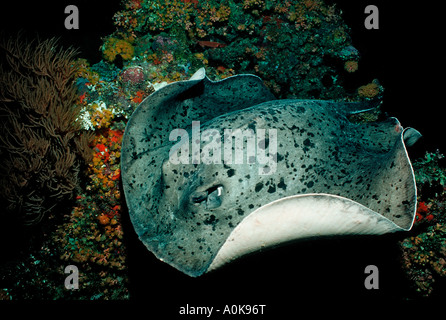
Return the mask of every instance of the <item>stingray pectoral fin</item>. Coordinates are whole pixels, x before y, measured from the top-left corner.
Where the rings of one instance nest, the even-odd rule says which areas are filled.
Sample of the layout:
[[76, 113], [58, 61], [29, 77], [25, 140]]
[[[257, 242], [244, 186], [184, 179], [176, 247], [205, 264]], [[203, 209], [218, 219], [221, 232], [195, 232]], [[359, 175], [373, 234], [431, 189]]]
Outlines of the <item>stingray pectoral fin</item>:
[[307, 194], [287, 197], [274, 201], [257, 209], [240, 222], [238, 226], [233, 230], [213, 260], [207, 271], [212, 271], [240, 257], [264, 248], [272, 247], [296, 240], [317, 237], [343, 235], [379, 235], [399, 231], [408, 231], [376, 212], [352, 200], [339, 196], [327, 194]]

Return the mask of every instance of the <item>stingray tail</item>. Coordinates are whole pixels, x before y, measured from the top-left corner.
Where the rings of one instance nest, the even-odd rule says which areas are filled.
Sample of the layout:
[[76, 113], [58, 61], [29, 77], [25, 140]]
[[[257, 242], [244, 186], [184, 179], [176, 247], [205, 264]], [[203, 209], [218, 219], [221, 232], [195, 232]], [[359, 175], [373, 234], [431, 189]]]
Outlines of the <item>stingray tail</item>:
[[374, 99], [365, 101], [357, 102], [345, 102], [344, 105], [345, 111], [349, 114], [356, 114], [371, 111], [377, 108], [381, 105], [382, 101], [379, 97]]

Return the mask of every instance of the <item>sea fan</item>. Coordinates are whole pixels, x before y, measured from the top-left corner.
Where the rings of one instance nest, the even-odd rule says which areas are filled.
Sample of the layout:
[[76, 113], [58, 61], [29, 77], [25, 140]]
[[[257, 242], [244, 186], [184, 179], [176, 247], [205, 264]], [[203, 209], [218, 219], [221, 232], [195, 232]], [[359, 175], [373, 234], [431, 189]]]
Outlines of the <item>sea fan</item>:
[[2, 42], [0, 46], [1, 63], [0, 68], [0, 155], [1, 159], [0, 174], [0, 198], [4, 204], [1, 214], [27, 225], [35, 225], [58, 204], [73, 197], [75, 189], [79, 183], [78, 175], [81, 163], [90, 153], [88, 143], [92, 135], [82, 133], [78, 120], [80, 107], [76, 105], [77, 94], [74, 82], [76, 75], [74, 59], [77, 50], [58, 48], [56, 39], [28, 43], [19, 37]]

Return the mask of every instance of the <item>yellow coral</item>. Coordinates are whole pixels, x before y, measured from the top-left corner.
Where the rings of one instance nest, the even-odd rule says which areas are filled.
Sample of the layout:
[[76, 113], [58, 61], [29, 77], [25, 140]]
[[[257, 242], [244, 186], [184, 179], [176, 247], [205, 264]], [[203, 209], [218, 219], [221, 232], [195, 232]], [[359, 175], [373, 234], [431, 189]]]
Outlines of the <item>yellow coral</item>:
[[378, 84], [372, 82], [366, 85], [362, 86], [358, 88], [358, 94], [360, 97], [367, 98], [372, 98], [376, 97], [379, 93], [379, 88]]
[[105, 58], [110, 62], [114, 61], [117, 55], [120, 55], [124, 60], [128, 60], [132, 58], [134, 54], [134, 48], [131, 43], [125, 40], [117, 39], [110, 36], [104, 44], [102, 48], [103, 53]]
[[203, 53], [196, 53], [195, 56], [197, 59], [202, 61], [203, 63], [203, 64], [207, 65], [208, 64], [208, 60], [205, 58]]

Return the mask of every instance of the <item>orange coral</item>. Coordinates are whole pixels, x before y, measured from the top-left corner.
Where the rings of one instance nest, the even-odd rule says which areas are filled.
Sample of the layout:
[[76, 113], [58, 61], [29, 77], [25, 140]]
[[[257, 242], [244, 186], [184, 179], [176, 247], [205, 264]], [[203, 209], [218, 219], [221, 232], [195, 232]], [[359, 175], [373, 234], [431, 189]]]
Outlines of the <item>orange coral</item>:
[[98, 218], [98, 219], [100, 223], [100, 224], [105, 225], [109, 224], [110, 220], [110, 219], [107, 215], [103, 214], [101, 214]]

